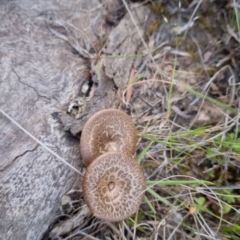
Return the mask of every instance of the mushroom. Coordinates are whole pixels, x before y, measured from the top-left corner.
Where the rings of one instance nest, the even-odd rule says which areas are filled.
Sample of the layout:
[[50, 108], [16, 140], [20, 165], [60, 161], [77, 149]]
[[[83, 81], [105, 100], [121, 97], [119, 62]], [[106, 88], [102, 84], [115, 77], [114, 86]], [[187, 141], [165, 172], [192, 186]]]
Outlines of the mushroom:
[[123, 152], [131, 156], [135, 154], [136, 149], [136, 145], [137, 139], [135, 126], [131, 118], [127, 114], [122, 111], [115, 109], [106, 109], [98, 112], [91, 116], [84, 126], [82, 131], [80, 143], [80, 149], [83, 162], [87, 167], [96, 157], [106, 152], [113, 152], [111, 151], [119, 152]]
[[88, 166], [83, 179], [83, 187], [82, 185], [84, 199], [87, 205], [95, 217], [112, 222], [122, 221], [136, 212], [141, 204], [146, 186], [146, 181], [142, 170], [138, 162], [128, 155], [120, 152], [108, 152], [98, 157]]

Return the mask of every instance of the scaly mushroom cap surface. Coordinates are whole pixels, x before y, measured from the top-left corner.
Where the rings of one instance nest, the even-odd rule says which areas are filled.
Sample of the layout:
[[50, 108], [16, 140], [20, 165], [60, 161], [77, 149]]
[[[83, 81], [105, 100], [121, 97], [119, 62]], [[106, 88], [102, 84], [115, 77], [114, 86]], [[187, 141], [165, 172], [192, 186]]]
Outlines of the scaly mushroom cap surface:
[[140, 165], [131, 157], [123, 153], [115, 152], [109, 152], [100, 156], [89, 165], [83, 179], [83, 196], [86, 203], [95, 217], [112, 222], [122, 221], [136, 212], [141, 204], [146, 186], [146, 181]]
[[135, 154], [136, 148], [136, 144], [137, 140], [136, 131], [134, 124], [132, 120], [127, 114], [122, 111], [115, 109], [105, 109], [107, 110], [102, 110], [96, 113], [92, 116], [88, 120], [83, 128], [81, 136], [80, 145], [80, 149], [83, 163], [87, 166], [97, 157], [104, 153], [113, 151], [118, 152], [123, 152], [128, 154], [131, 156]]

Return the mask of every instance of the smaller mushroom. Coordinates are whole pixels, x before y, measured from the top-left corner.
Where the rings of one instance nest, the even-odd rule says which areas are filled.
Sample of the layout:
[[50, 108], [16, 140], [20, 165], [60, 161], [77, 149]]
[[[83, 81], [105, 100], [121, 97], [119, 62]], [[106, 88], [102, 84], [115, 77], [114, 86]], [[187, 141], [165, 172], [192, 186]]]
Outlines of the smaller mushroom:
[[98, 112], [91, 116], [84, 126], [82, 131], [80, 143], [80, 149], [83, 162], [87, 167], [95, 158], [104, 153], [113, 151], [118, 152], [123, 152], [131, 156], [135, 154], [136, 149], [136, 145], [137, 139], [135, 126], [131, 118], [127, 114], [122, 111], [115, 109], [106, 109]]
[[144, 193], [146, 186], [146, 182], [143, 171], [138, 163], [130, 156], [119, 152], [108, 152], [95, 159], [88, 167], [83, 179], [83, 196], [87, 205], [95, 217], [112, 222], [122, 221], [133, 214], [138, 210], [143, 198]]

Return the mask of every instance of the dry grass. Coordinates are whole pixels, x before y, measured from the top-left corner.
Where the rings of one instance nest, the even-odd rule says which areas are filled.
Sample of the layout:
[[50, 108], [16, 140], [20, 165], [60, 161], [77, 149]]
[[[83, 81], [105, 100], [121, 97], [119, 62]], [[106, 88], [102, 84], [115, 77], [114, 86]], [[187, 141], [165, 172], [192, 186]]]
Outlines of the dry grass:
[[[202, 1], [198, 1], [187, 25], [175, 27], [175, 33], [184, 37], [179, 40], [178, 36], [168, 36], [174, 40], [168, 43], [175, 54], [164, 53], [164, 49], [152, 53], [151, 60], [157, 55], [163, 56], [156, 60], [152, 66], [153, 75], [159, 77], [158, 81], [164, 80], [159, 86], [151, 84], [152, 96], [147, 96], [144, 90], [135, 89], [135, 94], [139, 96], [141, 94], [150, 107], [140, 119], [135, 115], [137, 104], [132, 101], [129, 106], [137, 122], [140, 137], [138, 158], [146, 172], [148, 177], [148, 187], [146, 191], [145, 200], [138, 215], [137, 222], [131, 219], [133, 228], [139, 235], [154, 239], [240, 239], [239, 217], [240, 191], [239, 180], [240, 162], [239, 109], [238, 82], [236, 77], [240, 73], [234, 69], [233, 58], [240, 59], [237, 55], [232, 56], [232, 61], [222, 64], [217, 69], [208, 57], [207, 53], [215, 58], [215, 62], [221, 61], [216, 54], [219, 47], [210, 32], [211, 24], [204, 29], [197, 20], [206, 17], [200, 14], [207, 14], [211, 11], [215, 11], [215, 6], [211, 5], [209, 10], [205, 11], [201, 5]], [[235, 13], [235, 24], [233, 19], [228, 19], [233, 39], [239, 34], [239, 10], [233, 2], [233, 7], [224, 13], [230, 15]], [[214, 50], [205, 40], [196, 38], [201, 31], [205, 32], [216, 45]], [[155, 108], [150, 100], [160, 92], [162, 97], [158, 110], [154, 112]], [[193, 55], [191, 63], [185, 68], [183, 58], [189, 54]], [[166, 68], [168, 72], [169, 82], [165, 84], [165, 78], [160, 75]], [[236, 40], [231, 43], [235, 46], [235, 55], [239, 50], [239, 44]], [[213, 17], [207, 16], [212, 20], [212, 24], [219, 22]], [[157, 112], [161, 112], [161, 118], [155, 118]], [[190, 46], [195, 49], [193, 54], [189, 50]], [[222, 24], [225, 33], [228, 26]], [[163, 85], [168, 95], [164, 95]], [[175, 40], [175, 48], [171, 47]], [[153, 70], [155, 65], [160, 67]], [[223, 38], [218, 40], [224, 42]], [[223, 86], [221, 81], [225, 81]]]

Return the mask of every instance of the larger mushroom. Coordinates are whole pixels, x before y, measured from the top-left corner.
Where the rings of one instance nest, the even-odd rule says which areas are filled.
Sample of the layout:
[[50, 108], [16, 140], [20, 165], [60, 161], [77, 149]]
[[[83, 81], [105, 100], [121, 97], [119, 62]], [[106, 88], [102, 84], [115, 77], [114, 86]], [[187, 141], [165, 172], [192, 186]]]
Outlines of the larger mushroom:
[[83, 196], [87, 205], [95, 217], [112, 222], [122, 221], [136, 212], [141, 204], [146, 186], [146, 181], [142, 170], [139, 164], [130, 156], [119, 152], [109, 152], [100, 156], [89, 165], [83, 179]]
[[102, 110], [92, 115], [86, 123], [82, 131], [80, 143], [80, 149], [83, 162], [87, 167], [95, 158], [104, 153], [113, 151], [118, 152], [123, 152], [131, 156], [135, 154], [136, 148], [136, 143], [137, 139], [135, 126], [132, 120], [127, 114], [122, 111], [115, 109], [105, 109], [107, 110]]

